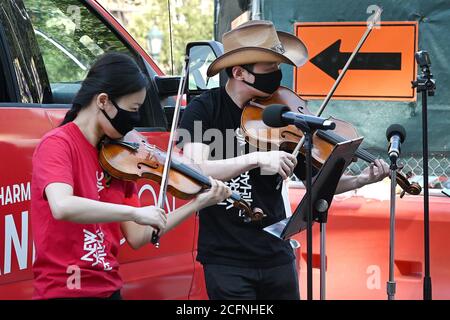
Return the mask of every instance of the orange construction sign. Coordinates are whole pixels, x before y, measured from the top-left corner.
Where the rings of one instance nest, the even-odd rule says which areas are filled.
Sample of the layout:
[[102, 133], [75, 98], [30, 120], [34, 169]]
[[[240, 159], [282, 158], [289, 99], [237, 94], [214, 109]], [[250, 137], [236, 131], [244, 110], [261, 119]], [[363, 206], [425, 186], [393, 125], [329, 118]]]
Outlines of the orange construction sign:
[[[417, 50], [418, 34], [418, 22], [381, 22], [381, 27], [373, 29], [358, 53], [354, 59], [333, 96], [334, 99], [349, 100], [389, 100], [412, 101], [416, 99], [416, 92], [411, 86], [411, 81], [415, 80], [417, 74], [414, 54]], [[294, 83], [295, 91], [302, 97], [306, 99], [321, 99], [326, 96], [367, 28], [366, 22], [326, 22], [322, 23], [296, 23], [295, 28], [296, 35], [307, 45], [310, 60], [303, 66], [294, 70]]]

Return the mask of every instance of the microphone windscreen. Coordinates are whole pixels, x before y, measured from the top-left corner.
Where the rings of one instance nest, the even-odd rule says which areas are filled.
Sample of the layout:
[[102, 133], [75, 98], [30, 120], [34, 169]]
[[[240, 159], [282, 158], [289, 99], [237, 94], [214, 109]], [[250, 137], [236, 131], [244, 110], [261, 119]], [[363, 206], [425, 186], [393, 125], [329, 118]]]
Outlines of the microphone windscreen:
[[386, 133], [386, 137], [389, 142], [390, 140], [390, 139], [393, 135], [397, 134], [400, 136], [400, 140], [402, 144], [405, 141], [406, 137], [406, 131], [402, 125], [398, 124], [393, 124], [387, 128]]
[[277, 104], [273, 104], [265, 108], [263, 112], [263, 121], [267, 126], [272, 127], [283, 127], [287, 125], [284, 122], [282, 117], [283, 113], [290, 111], [290, 109], [288, 106], [284, 105]]

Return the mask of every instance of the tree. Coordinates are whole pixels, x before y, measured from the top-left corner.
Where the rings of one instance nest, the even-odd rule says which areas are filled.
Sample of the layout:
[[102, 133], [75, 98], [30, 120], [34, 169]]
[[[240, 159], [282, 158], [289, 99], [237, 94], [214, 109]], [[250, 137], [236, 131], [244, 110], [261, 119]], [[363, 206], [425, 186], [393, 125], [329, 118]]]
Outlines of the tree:
[[38, 43], [45, 63], [47, 73], [51, 83], [64, 82], [75, 82], [83, 80], [91, 64], [104, 52], [112, 51], [128, 53], [128, 50], [106, 26], [100, 23], [97, 17], [93, 15], [82, 3], [76, 0], [24, 0], [25, 7], [33, 25]]
[[129, 31], [140, 44], [149, 51], [147, 37], [148, 32], [153, 26], [157, 26], [163, 33], [163, 42], [162, 51], [158, 60], [160, 67], [167, 73], [171, 73], [170, 36], [168, 1], [170, 1], [171, 7], [172, 31], [173, 51], [174, 73], [179, 74], [181, 73], [186, 44], [191, 41], [212, 39], [214, 26], [213, 9], [212, 0], [206, 11], [201, 9], [201, 5], [205, 3], [203, 0], [186, 0], [182, 1], [167, 0], [154, 0], [142, 8], [142, 13], [136, 14], [133, 19], [130, 19]]

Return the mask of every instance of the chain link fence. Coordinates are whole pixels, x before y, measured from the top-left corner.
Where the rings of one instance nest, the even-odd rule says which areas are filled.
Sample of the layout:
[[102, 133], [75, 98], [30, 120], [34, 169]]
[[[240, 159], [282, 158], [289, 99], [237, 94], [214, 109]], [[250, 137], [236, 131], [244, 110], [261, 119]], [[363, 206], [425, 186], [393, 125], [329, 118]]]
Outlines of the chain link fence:
[[[450, 153], [432, 153], [429, 157], [429, 180], [430, 188], [439, 189], [450, 188]], [[400, 163], [403, 167], [402, 172], [406, 175], [411, 175], [410, 180], [412, 182], [417, 182], [421, 185], [423, 185], [423, 163], [422, 154], [409, 154], [402, 156]], [[351, 164], [347, 169], [346, 173], [352, 175], [359, 175], [368, 165], [368, 163], [361, 160], [359, 160]], [[389, 164], [389, 159], [384, 155], [378, 154], [375, 152], [371, 152], [372, 154], [384, 159]]]

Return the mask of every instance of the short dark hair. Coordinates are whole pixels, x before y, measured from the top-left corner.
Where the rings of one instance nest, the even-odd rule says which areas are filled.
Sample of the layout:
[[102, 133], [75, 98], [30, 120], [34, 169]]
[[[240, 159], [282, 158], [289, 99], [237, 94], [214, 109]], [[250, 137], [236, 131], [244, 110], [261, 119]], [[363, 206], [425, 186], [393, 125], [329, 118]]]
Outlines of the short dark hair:
[[[242, 65], [240, 66], [244, 68], [245, 69], [249, 69], [247, 70], [253, 71], [254, 69], [254, 65], [256, 64], [244, 64], [246, 65]], [[232, 67], [228, 67], [225, 69], [226, 73], [227, 74], [229, 78], [233, 78], [232, 70], [234, 66]]]

